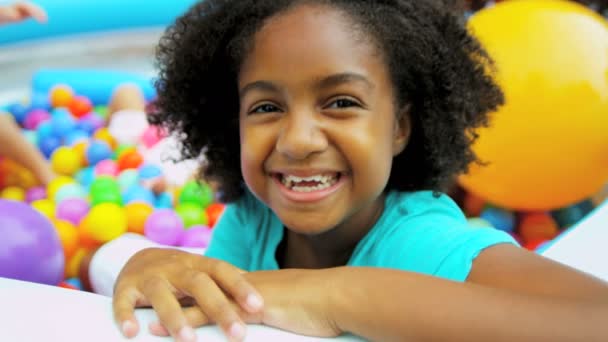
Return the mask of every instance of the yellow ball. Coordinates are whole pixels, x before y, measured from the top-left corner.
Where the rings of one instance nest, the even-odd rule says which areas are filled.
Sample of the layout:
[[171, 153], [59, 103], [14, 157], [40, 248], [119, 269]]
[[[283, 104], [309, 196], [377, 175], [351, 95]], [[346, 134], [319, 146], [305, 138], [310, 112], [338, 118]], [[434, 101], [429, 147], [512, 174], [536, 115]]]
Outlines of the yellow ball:
[[549, 210], [570, 205], [589, 197], [608, 182], [608, 26], [605, 20], [590, 9], [572, 2], [556, 0], [539, 0], [535, 1], [506, 1], [479, 12], [469, 20], [470, 29], [496, 62], [496, 80], [505, 93], [506, 104], [491, 116], [491, 127], [479, 130], [480, 136], [473, 149], [482, 161], [487, 162], [487, 166], [472, 165], [470, 174], [459, 179], [464, 188], [496, 205], [518, 210]]
[[48, 184], [47, 189], [47, 197], [51, 199], [54, 199], [56, 194], [63, 186], [76, 183], [76, 181], [72, 178], [65, 176], [59, 176], [55, 178]]
[[127, 216], [123, 208], [113, 203], [102, 203], [93, 207], [85, 218], [85, 224], [84, 228], [93, 239], [99, 242], [108, 242], [121, 235], [127, 231]]
[[0, 198], [8, 200], [20, 201], [24, 201], [25, 199], [25, 192], [22, 188], [14, 186], [10, 186], [3, 189], [0, 193]]
[[56, 214], [56, 208], [55, 204], [52, 200], [48, 199], [41, 199], [39, 200], [33, 201], [31, 204], [32, 207], [41, 213], [45, 216], [50, 219], [54, 219]]
[[74, 254], [78, 248], [79, 237], [78, 236], [78, 232], [75, 226], [71, 223], [67, 221], [58, 219], [52, 220], [61, 242], [66, 260], [69, 260]]
[[61, 146], [54, 151], [51, 157], [51, 165], [54, 172], [61, 175], [70, 176], [74, 175], [81, 167], [82, 163], [81, 157], [79, 153], [73, 148], [66, 146]]
[[111, 149], [115, 150], [117, 146], [117, 142], [106, 127], [104, 127], [97, 130], [96, 130], [93, 136], [94, 139], [100, 140], [106, 142]]

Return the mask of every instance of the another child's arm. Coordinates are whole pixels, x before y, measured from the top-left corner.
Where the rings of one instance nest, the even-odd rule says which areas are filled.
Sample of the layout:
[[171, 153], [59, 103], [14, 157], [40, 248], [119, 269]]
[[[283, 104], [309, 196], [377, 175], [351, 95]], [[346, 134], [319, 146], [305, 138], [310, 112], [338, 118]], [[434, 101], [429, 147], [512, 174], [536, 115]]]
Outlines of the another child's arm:
[[6, 24], [15, 22], [19, 22], [29, 18], [33, 18], [39, 22], [44, 23], [48, 20], [47, 15], [43, 8], [30, 2], [25, 1], [21, 1], [16, 3], [8, 5], [0, 5], [0, 24]]
[[52, 170], [42, 154], [29, 142], [24, 137], [19, 127], [15, 122], [12, 117], [8, 115], [0, 114], [0, 156], [7, 157], [30, 170], [42, 184], [48, 184], [54, 177]]

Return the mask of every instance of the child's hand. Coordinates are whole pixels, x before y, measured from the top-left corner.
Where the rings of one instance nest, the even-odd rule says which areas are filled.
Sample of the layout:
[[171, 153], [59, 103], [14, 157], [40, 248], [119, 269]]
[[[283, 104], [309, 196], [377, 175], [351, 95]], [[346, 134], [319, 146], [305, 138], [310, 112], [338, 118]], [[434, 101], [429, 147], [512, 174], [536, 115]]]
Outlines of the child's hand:
[[251, 284], [245, 277], [245, 272], [225, 262], [173, 249], [150, 248], [140, 251], [129, 260], [117, 278], [113, 300], [114, 315], [125, 336], [132, 337], [138, 333], [138, 326], [134, 314], [134, 307], [152, 306], [158, 315], [160, 322], [150, 326], [152, 333], [158, 334], [164, 332], [163, 326], [177, 341], [195, 341], [195, 334], [185, 318], [179, 300], [193, 300], [199, 309], [211, 320], [217, 323], [231, 340], [241, 340], [245, 333], [245, 326], [240, 316], [243, 312], [253, 313], [258, 312], [263, 308], [262, 298]]
[[[240, 310], [241, 316], [245, 322], [253, 324], [263, 324], [299, 334], [322, 337], [335, 337], [341, 335], [342, 331], [336, 326], [332, 311], [331, 298], [332, 274], [334, 269], [312, 270], [285, 269], [277, 271], [263, 271], [247, 273], [245, 277], [262, 295], [264, 299], [264, 309], [262, 313], [252, 314]], [[196, 327], [213, 323], [215, 321], [198, 307], [184, 308], [184, 314], [189, 325]], [[159, 335], [168, 335], [169, 331], [157, 330]], [[234, 303], [234, 309], [238, 309]]]
[[14, 4], [8, 5], [0, 6], [0, 24], [4, 24], [9, 23], [22, 21], [31, 17], [39, 22], [44, 23], [48, 20], [45, 10], [38, 6], [32, 3], [23, 1]]

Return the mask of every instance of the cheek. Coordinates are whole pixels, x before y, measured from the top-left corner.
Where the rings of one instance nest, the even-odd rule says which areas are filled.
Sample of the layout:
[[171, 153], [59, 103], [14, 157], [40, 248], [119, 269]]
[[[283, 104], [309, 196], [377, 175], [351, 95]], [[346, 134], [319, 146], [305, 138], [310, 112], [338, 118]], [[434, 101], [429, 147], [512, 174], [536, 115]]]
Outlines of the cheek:
[[272, 150], [273, 146], [271, 139], [262, 129], [254, 127], [248, 127], [246, 126], [241, 128], [240, 136], [241, 150], [240, 160], [243, 177], [245, 181], [250, 188], [254, 188], [256, 185], [264, 175], [264, 165], [266, 158]]

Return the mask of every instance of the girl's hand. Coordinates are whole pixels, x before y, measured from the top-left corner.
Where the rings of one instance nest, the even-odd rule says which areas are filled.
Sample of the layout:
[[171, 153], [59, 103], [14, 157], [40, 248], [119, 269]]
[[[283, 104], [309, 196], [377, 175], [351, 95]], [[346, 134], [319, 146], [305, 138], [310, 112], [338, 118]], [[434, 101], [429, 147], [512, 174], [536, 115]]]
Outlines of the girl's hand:
[[[317, 270], [305, 270], [288, 269], [276, 271], [263, 271], [247, 273], [245, 277], [261, 294], [265, 301], [263, 312], [253, 314], [239, 309], [235, 303], [233, 308], [238, 311], [244, 321], [253, 324], [262, 324], [278, 328], [298, 334], [322, 337], [335, 337], [343, 333], [336, 325], [333, 316], [331, 302], [331, 296], [333, 283], [332, 278], [333, 269]], [[184, 308], [184, 314], [189, 324], [195, 327], [215, 323], [214, 319], [210, 317], [198, 307]], [[159, 326], [158, 335], [167, 335], [170, 333]]]
[[30, 2], [25, 1], [21, 1], [10, 5], [0, 6], [0, 24], [22, 21], [31, 17], [39, 22], [44, 23], [48, 20], [45, 10], [38, 6]]
[[180, 302], [190, 301], [207, 317], [218, 324], [231, 340], [241, 340], [245, 334], [245, 326], [239, 314], [243, 312], [253, 314], [263, 309], [262, 298], [251, 284], [245, 277], [245, 272], [225, 262], [173, 249], [151, 248], [136, 253], [127, 263], [117, 278], [113, 299], [114, 316], [124, 335], [128, 337], [136, 336], [139, 328], [134, 315], [134, 307], [152, 306], [158, 315], [160, 322], [149, 326], [152, 333], [156, 334], [169, 332], [177, 341], [195, 341], [196, 337], [183, 312]]

